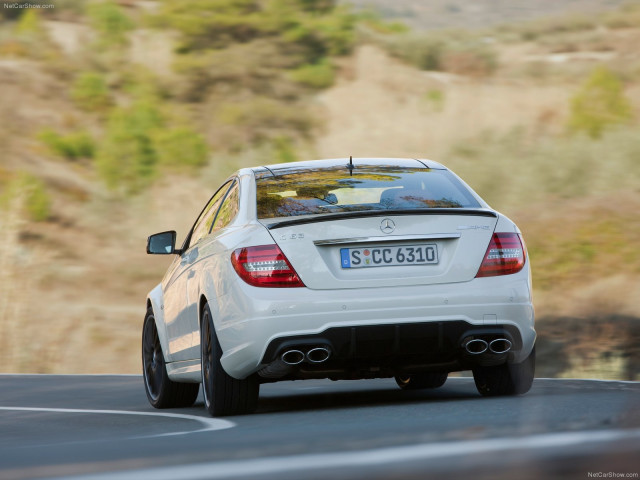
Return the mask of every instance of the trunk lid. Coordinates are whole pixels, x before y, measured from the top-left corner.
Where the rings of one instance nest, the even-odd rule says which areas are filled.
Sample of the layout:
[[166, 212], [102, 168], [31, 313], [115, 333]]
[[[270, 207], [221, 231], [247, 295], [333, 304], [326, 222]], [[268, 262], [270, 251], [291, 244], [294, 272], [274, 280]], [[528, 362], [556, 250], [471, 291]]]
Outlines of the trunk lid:
[[[306, 287], [313, 289], [369, 288], [466, 282], [474, 278], [480, 266], [498, 219], [496, 213], [487, 209], [430, 209], [429, 211], [357, 212], [349, 214], [319, 215], [282, 219], [264, 219], [260, 220], [268, 229], [275, 242], [286, 256]], [[370, 267], [362, 264], [368, 259]]]

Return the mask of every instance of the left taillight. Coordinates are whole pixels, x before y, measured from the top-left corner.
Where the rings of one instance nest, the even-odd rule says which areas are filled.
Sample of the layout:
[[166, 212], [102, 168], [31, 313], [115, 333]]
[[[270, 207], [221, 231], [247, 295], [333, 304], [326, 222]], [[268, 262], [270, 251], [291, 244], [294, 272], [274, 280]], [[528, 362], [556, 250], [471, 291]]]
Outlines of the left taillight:
[[237, 273], [244, 281], [250, 285], [258, 287], [304, 287], [304, 285], [284, 254], [276, 244], [268, 245], [246, 247], [235, 250], [231, 255], [231, 261], [234, 268]]
[[520, 236], [516, 233], [504, 232], [506, 233], [494, 233], [492, 237], [476, 277], [486, 277], [513, 274], [519, 272], [525, 266], [525, 252], [524, 245]]

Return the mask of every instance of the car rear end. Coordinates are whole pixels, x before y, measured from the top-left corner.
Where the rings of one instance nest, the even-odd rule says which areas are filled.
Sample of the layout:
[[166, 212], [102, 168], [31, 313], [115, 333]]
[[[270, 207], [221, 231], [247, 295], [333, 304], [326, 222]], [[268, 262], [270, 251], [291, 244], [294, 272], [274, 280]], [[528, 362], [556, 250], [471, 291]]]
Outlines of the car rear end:
[[229, 374], [240, 379], [256, 372], [265, 380], [308, 378], [362, 378], [387, 377], [423, 372], [449, 372], [522, 361], [532, 351], [535, 336], [529, 265], [520, 231], [510, 220], [489, 208], [469, 187], [450, 171], [433, 161], [358, 159], [295, 163], [254, 169], [250, 187], [256, 199], [256, 218], [268, 235], [263, 234], [231, 253], [231, 263], [236, 275], [229, 298], [220, 303], [220, 339], [224, 352], [221, 363]]

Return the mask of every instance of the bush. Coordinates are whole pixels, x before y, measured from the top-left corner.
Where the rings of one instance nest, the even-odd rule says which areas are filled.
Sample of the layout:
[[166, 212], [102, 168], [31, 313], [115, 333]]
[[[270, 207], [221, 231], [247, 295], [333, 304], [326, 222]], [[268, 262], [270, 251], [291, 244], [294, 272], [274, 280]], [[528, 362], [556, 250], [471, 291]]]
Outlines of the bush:
[[165, 165], [176, 167], [198, 167], [206, 164], [208, 155], [208, 147], [202, 136], [190, 128], [185, 126], [173, 128], [168, 130], [160, 130], [154, 137], [159, 163]]
[[153, 139], [154, 129], [161, 127], [163, 122], [160, 112], [148, 102], [137, 102], [127, 109], [117, 109], [112, 112], [107, 121], [107, 130], [96, 158], [96, 168], [108, 187], [112, 190], [128, 195], [137, 193], [149, 184], [156, 174], [157, 154]]
[[373, 32], [384, 35], [391, 34], [398, 34], [407, 33], [411, 30], [405, 23], [398, 21], [391, 21], [391, 22], [383, 20], [380, 14], [373, 10], [365, 10], [358, 14], [358, 18], [360, 25], [362, 25]]
[[273, 145], [275, 157], [277, 163], [286, 163], [293, 162], [298, 160], [291, 138], [284, 136], [278, 136], [273, 141]]
[[17, 196], [22, 197], [22, 204], [20, 207], [32, 221], [38, 222], [47, 220], [51, 214], [51, 200], [43, 181], [29, 173], [19, 172], [17, 175], [10, 178], [3, 194], [0, 198], [0, 204], [4, 206]]
[[297, 132], [308, 139], [315, 124], [314, 120], [307, 109], [298, 104], [288, 104], [264, 97], [255, 97], [247, 101], [222, 104], [217, 113], [217, 118], [223, 124], [230, 126], [241, 127], [242, 133], [248, 143], [255, 144], [284, 135], [288, 135], [292, 132]]
[[46, 220], [50, 217], [51, 207], [51, 200], [49, 195], [42, 180], [30, 175], [26, 175], [22, 177], [23, 187], [26, 191], [25, 208], [30, 218], [34, 221], [38, 222]]
[[319, 89], [327, 88], [333, 84], [335, 79], [334, 69], [330, 62], [325, 58], [315, 64], [309, 64], [301, 66], [291, 72], [291, 78], [298, 83], [312, 88]]
[[92, 28], [98, 33], [99, 37], [98, 43], [103, 47], [123, 46], [128, 44], [128, 32], [134, 28], [134, 23], [122, 10], [117, 4], [111, 1], [105, 1], [97, 3], [88, 3], [87, 12], [90, 19]]
[[165, 114], [156, 107], [157, 100], [153, 97], [135, 101], [129, 108], [119, 108], [112, 111], [108, 118], [106, 132], [95, 159], [95, 163], [98, 173], [109, 189], [124, 195], [132, 195], [138, 193], [150, 184], [158, 175], [160, 166], [187, 168], [199, 167], [206, 164], [208, 148], [202, 136], [186, 125], [171, 126]]
[[40, 34], [43, 30], [42, 24], [38, 10], [33, 8], [29, 8], [24, 10], [17, 24], [16, 29], [16, 33], [19, 35], [36, 35]]
[[595, 69], [576, 94], [571, 100], [569, 123], [569, 129], [573, 132], [584, 132], [592, 138], [599, 138], [605, 129], [613, 125], [627, 123], [632, 119], [632, 108], [629, 100], [625, 97], [621, 83], [617, 76], [602, 65]]
[[79, 75], [75, 81], [71, 91], [71, 96], [77, 105], [87, 111], [99, 111], [103, 110], [111, 104], [111, 100], [108, 87], [103, 75], [95, 72], [86, 72]]
[[81, 130], [64, 135], [62, 135], [50, 129], [45, 129], [38, 134], [38, 138], [49, 147], [54, 154], [70, 160], [75, 160], [85, 158], [93, 158], [95, 151], [95, 143], [92, 137], [86, 132]]
[[397, 36], [387, 41], [382, 45], [394, 56], [400, 58], [410, 63], [423, 70], [442, 70], [442, 55], [446, 47], [446, 43], [443, 39], [433, 36], [425, 36], [407, 35], [405, 36]]
[[394, 56], [404, 60], [423, 70], [443, 71], [461, 75], [466, 75], [479, 77], [491, 75], [498, 67], [497, 55], [491, 46], [485, 43], [480, 39], [461, 32], [443, 32], [435, 34], [413, 34], [396, 36], [388, 39], [379, 39], [385, 49]]

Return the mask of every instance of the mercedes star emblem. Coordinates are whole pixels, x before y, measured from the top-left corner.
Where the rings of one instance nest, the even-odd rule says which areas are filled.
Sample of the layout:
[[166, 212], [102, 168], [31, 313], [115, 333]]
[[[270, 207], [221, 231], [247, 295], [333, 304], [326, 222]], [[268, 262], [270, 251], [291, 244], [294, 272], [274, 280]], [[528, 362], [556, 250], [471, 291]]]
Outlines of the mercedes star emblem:
[[395, 229], [395, 224], [391, 219], [385, 218], [386, 219], [382, 220], [380, 228], [383, 233], [388, 234], [392, 233]]

